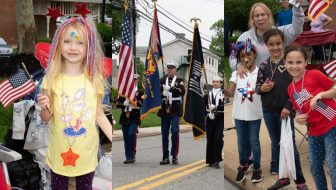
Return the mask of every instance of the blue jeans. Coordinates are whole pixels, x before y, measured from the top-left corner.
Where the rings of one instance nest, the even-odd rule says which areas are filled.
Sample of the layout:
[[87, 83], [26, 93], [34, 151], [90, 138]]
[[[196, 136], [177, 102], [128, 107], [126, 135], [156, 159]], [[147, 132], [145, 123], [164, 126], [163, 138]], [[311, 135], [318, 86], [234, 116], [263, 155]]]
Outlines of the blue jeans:
[[[276, 169], [277, 174], [279, 171], [279, 160], [280, 148], [281, 126], [281, 118], [280, 113], [276, 112], [268, 111], [267, 109], [263, 108], [263, 114], [267, 129], [268, 129], [269, 134], [271, 141], [271, 158], [274, 163], [275, 161]], [[301, 166], [300, 157], [295, 141], [294, 119], [294, 115], [292, 112], [289, 116], [293, 136], [294, 154], [295, 163], [296, 171], [296, 175], [297, 179], [295, 181], [297, 184], [306, 182], [304, 177], [303, 174]]]
[[180, 118], [177, 116], [162, 116], [161, 119], [161, 127], [162, 141], [163, 159], [168, 158], [169, 158], [169, 149], [168, 151], [169, 143], [169, 130], [170, 130], [172, 134], [171, 139], [172, 142], [171, 153], [172, 156], [175, 157], [178, 155], [179, 147], [179, 122]]
[[250, 158], [250, 150], [252, 150], [253, 158], [253, 168], [256, 169], [260, 169], [261, 151], [260, 143], [259, 138], [260, 127], [261, 123], [261, 119], [257, 120], [249, 121], [239, 120], [235, 119], [235, 123], [237, 134], [237, 141], [238, 145], [239, 159], [240, 165], [245, 166], [248, 162], [249, 156]]
[[137, 132], [137, 124], [128, 124], [126, 125], [122, 125], [122, 129], [124, 141], [125, 152], [126, 160], [130, 160], [135, 159], [136, 150]]
[[317, 190], [327, 190], [327, 183], [326, 178], [323, 167], [325, 159], [326, 159], [328, 163], [328, 167], [331, 179], [332, 187], [333, 190], [336, 190], [336, 127], [330, 129], [326, 134], [319, 136], [308, 136], [309, 150], [309, 159], [310, 169], [316, 186]]

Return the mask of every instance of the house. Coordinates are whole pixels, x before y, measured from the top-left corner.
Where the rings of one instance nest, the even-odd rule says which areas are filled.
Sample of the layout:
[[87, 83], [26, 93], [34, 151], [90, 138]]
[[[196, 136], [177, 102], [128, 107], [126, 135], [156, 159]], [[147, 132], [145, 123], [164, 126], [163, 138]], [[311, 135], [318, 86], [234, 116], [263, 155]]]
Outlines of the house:
[[[87, 3], [87, 8], [92, 12], [91, 15], [99, 21], [101, 13], [101, 8], [102, 0], [33, 0], [34, 11], [35, 25], [36, 23], [37, 38], [46, 37], [51, 37], [56, 29], [56, 21], [46, 17], [47, 12], [47, 8], [53, 8], [60, 7], [62, 13], [66, 16], [74, 16], [75, 7], [74, 2], [83, 3]], [[2, 0], [0, 7], [0, 17], [5, 19], [0, 19], [0, 36], [4, 38], [9, 44], [13, 45], [17, 45], [17, 33], [15, 5], [16, 1], [12, 0]], [[49, 34], [47, 34], [47, 23], [49, 23]], [[106, 3], [111, 2], [107, 0]]]
[[[178, 69], [177, 75], [182, 78], [186, 81], [189, 75], [189, 61], [187, 60], [188, 54], [191, 54], [192, 46], [192, 41], [185, 38], [185, 34], [180, 33], [176, 35], [175, 39], [167, 43], [162, 45], [163, 56], [164, 61], [169, 60], [175, 60], [179, 64]], [[203, 47], [203, 52], [204, 64], [208, 83], [211, 83], [212, 77], [219, 74], [218, 70], [218, 66], [220, 62], [220, 57], [210, 50]], [[137, 47], [136, 50], [137, 57], [139, 57], [142, 62], [145, 62], [147, 50], [147, 47]], [[163, 76], [162, 65], [158, 65], [161, 77]]]

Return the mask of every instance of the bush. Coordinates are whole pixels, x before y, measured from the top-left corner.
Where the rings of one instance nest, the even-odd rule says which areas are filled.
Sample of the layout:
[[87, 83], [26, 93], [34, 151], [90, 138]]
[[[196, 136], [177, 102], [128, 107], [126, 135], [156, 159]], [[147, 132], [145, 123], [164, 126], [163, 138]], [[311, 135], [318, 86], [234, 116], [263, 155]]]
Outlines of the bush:
[[39, 38], [38, 42], [43, 42], [52, 43], [52, 39], [50, 38], [42, 37], [40, 38]]
[[97, 29], [101, 37], [104, 42], [110, 42], [112, 39], [112, 26], [110, 26], [104, 23], [97, 23]]
[[113, 88], [112, 89], [112, 102], [115, 101], [118, 95], [118, 93], [117, 89]]
[[235, 35], [237, 36], [233, 36], [229, 37], [229, 42], [232, 43], [236, 42], [240, 35]]

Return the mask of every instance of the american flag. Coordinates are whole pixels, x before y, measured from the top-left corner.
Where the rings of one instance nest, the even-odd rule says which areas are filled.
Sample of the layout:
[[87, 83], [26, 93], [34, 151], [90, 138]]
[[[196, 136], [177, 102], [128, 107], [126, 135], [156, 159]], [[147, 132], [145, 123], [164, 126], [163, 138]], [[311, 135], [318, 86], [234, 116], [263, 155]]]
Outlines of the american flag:
[[310, 3], [308, 11], [308, 16], [313, 20], [315, 19], [327, 9], [330, 5], [331, 3], [332, 5], [333, 0], [311, 0]]
[[33, 82], [26, 71], [23, 69], [19, 69], [19, 71], [13, 75], [8, 79], [0, 83], [0, 100], [4, 106], [5, 107], [9, 106], [11, 103], [20, 98], [28, 94], [34, 90], [35, 86]]
[[319, 112], [331, 121], [336, 115], [336, 111], [332, 108], [324, 103], [320, 100], [317, 103], [316, 111], [317, 110]]
[[118, 94], [126, 98], [133, 104], [134, 104], [134, 100], [136, 91], [134, 81], [134, 66], [132, 53], [132, 39], [131, 35], [130, 18], [130, 12], [128, 8], [126, 8], [125, 11], [124, 21], [123, 25], [122, 40], [121, 46], [119, 54], [119, 62], [118, 83]]
[[323, 67], [325, 71], [329, 76], [335, 80], [336, 80], [336, 60], [333, 61], [329, 63], [324, 66]]
[[298, 93], [299, 94], [294, 93], [294, 99], [298, 106], [300, 106], [305, 102], [309, 100], [310, 102], [311, 97], [314, 97], [305, 89], [302, 90], [302, 91]]

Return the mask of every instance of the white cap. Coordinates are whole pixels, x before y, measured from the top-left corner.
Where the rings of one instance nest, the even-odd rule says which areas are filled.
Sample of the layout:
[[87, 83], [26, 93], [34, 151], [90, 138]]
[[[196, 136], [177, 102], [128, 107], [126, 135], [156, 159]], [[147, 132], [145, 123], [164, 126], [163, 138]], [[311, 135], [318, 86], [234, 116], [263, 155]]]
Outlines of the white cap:
[[223, 78], [220, 77], [216, 75], [217, 76], [215, 76], [211, 79], [214, 81], [221, 81], [219, 82], [223, 81]]
[[137, 78], [141, 75], [135, 74], [134, 74], [134, 79], [139, 79]]
[[167, 68], [169, 66], [174, 66], [176, 69], [177, 65], [177, 62], [173, 60], [168, 60], [166, 63]]

